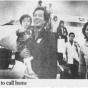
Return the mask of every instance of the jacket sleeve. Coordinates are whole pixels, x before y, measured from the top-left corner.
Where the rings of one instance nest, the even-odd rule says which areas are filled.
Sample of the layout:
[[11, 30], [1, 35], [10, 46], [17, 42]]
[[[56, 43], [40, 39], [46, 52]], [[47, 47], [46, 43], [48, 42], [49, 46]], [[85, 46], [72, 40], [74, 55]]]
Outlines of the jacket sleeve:
[[69, 35], [68, 34], [68, 32], [65, 26], [64, 29], [65, 36]]
[[84, 55], [82, 46], [80, 49], [79, 58], [79, 73], [81, 74], [85, 74], [86, 72], [86, 65]]
[[50, 33], [49, 37], [49, 41], [48, 41], [52, 49], [52, 52], [55, 53], [57, 52], [57, 41], [56, 34], [54, 33]]
[[68, 32], [66, 28], [66, 35], [68, 35]]

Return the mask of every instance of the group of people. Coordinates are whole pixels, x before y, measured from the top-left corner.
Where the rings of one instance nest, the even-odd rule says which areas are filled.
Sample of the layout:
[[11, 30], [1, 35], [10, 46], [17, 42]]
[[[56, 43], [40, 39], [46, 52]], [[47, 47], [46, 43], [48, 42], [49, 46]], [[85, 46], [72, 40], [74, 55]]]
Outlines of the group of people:
[[[61, 79], [66, 79], [64, 78], [71, 79], [87, 79], [88, 77], [88, 56], [87, 54], [88, 50], [87, 46], [88, 48], [87, 44], [88, 46], [88, 22], [84, 24], [83, 29], [82, 27], [82, 32], [84, 36], [85, 40], [85, 41], [84, 45], [80, 46], [77, 41], [74, 40], [75, 36], [76, 35], [72, 32], [69, 33], [69, 35], [65, 26], [64, 28], [64, 21], [60, 21], [59, 24], [59, 26], [57, 28], [57, 39], [64, 39], [65, 41], [64, 52], [62, 53], [58, 52], [58, 58], [59, 66], [60, 64], [63, 68], [63, 64], [66, 68], [67, 67], [70, 69], [67, 69], [68, 70], [68, 75], [67, 72], [64, 72], [64, 74], [61, 72]], [[64, 68], [64, 71], [67, 70]]]
[[[23, 15], [20, 19], [19, 21], [20, 21], [21, 28], [18, 29], [16, 33], [17, 37], [17, 45], [16, 60], [22, 61], [25, 65], [26, 67], [25, 74], [23, 78], [28, 78], [25, 76], [30, 76], [29, 78], [47, 79], [56, 79], [57, 75], [57, 61], [59, 62], [59, 66], [60, 65], [68, 66], [70, 70], [70, 75], [68, 78], [74, 79], [83, 78], [87, 78], [87, 73], [88, 65], [87, 67], [88, 61], [88, 57], [87, 53], [88, 49], [88, 23], [85, 24], [82, 30], [82, 31], [84, 35], [86, 40], [84, 45], [81, 48], [79, 45], [75, 40], [74, 42], [75, 34], [72, 32], [68, 34], [66, 27], [64, 27], [64, 21], [60, 21], [59, 25], [56, 30], [58, 31], [55, 33], [50, 30], [52, 29], [47, 28], [46, 25], [48, 21], [48, 15], [46, 9], [43, 7], [38, 7], [34, 10], [33, 15], [33, 20], [32, 19], [28, 14]], [[65, 39], [65, 42], [64, 53], [58, 53], [57, 50], [57, 39]], [[32, 20], [34, 24], [34, 27], [31, 26], [32, 22]], [[50, 27], [50, 28], [54, 29], [51, 27]], [[68, 35], [69, 39], [67, 37]], [[60, 75], [62, 75], [61, 73]]]

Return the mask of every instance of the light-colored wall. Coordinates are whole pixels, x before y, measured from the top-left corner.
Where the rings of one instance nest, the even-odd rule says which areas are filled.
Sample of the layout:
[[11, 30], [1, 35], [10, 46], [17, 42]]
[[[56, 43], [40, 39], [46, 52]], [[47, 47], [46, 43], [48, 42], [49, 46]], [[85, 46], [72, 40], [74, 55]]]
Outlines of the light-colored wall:
[[[17, 1], [11, 0], [5, 0], [7, 1], [3, 0], [5, 1], [0, 1], [0, 25], [4, 23], [11, 21], [9, 20], [17, 19], [17, 21], [20, 17], [22, 15], [26, 13], [29, 13], [32, 17], [32, 14], [37, 5], [37, 4], [39, 0], [26, 0], [28, 1], [22, 0], [23, 1], [19, 0], [15, 0]], [[43, 6], [47, 6], [48, 8], [50, 2], [52, 5], [52, 10], [56, 13], [60, 14], [71, 15], [76, 16], [74, 15], [79, 16], [86, 16], [87, 18], [88, 14], [88, 8], [87, 10], [88, 6], [88, 1], [74, 1], [76, 0], [72, 1], [68, 1], [64, 0], [66, 1], [62, 0], [63, 1], [55, 0], [42, 0], [43, 2]]]

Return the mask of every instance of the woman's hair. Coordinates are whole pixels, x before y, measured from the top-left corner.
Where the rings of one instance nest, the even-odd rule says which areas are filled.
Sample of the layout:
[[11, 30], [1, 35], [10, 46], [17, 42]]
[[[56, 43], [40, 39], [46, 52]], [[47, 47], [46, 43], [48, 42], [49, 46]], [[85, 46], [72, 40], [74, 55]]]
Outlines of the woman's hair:
[[59, 23], [58, 28], [61, 27], [61, 23], [65, 24], [64, 23], [64, 21], [62, 19]]
[[34, 10], [33, 15], [34, 17], [34, 13], [38, 10], [40, 10], [44, 11], [44, 19], [47, 23], [49, 19], [49, 14], [45, 8], [43, 7], [38, 7]]
[[60, 27], [61, 23], [65, 24], [64, 23], [64, 21], [62, 19], [59, 24]]
[[83, 29], [82, 27], [82, 32], [84, 36], [85, 40], [87, 37], [85, 33], [86, 28], [88, 25], [88, 21], [86, 24], [85, 22]]
[[30, 25], [32, 23], [32, 19], [31, 16], [30, 16], [27, 14], [23, 15], [22, 15], [19, 20], [21, 25], [23, 23], [21, 22], [25, 19], [23, 18], [30, 18]]
[[61, 27], [61, 23], [65, 24], [64, 23], [64, 21], [62, 19], [59, 23], [59, 24], [57, 28], [57, 29]]

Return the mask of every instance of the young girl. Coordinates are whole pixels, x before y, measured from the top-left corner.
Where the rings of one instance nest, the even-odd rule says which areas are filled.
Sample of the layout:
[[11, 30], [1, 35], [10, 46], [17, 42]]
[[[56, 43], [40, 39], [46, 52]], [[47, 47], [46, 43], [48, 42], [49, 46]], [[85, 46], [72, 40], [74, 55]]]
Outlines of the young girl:
[[[20, 19], [21, 28], [16, 32], [18, 33], [16, 33], [18, 37], [17, 40], [17, 48], [18, 52], [20, 52], [25, 48], [27, 48], [28, 49], [30, 53], [30, 57], [26, 58], [23, 58], [23, 61], [27, 67], [26, 71], [28, 71], [25, 73], [31, 74], [35, 74], [33, 71], [31, 65], [31, 60], [33, 59], [32, 52], [33, 48], [33, 44], [32, 31], [30, 28], [30, 26], [32, 22], [32, 21], [31, 17], [27, 14], [25, 15], [23, 15]], [[26, 40], [20, 40], [22, 39], [22, 38]], [[26, 36], [26, 39], [25, 38]], [[35, 75], [35, 76], [36, 76], [37, 75]]]

